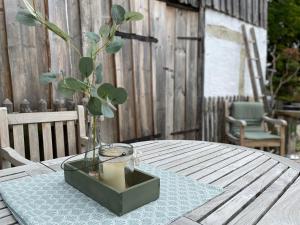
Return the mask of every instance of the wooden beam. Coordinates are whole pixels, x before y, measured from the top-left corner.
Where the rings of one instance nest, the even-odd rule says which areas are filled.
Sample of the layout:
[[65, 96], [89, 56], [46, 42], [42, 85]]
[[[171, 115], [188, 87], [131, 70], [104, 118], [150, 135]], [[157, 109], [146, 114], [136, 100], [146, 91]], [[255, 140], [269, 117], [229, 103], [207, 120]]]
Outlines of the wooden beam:
[[133, 39], [138, 40], [144, 42], [157, 43], [158, 41], [158, 39], [154, 37], [148, 36], [139, 35], [134, 33], [130, 33], [118, 31], [116, 31], [116, 36], [119, 36], [125, 39]]

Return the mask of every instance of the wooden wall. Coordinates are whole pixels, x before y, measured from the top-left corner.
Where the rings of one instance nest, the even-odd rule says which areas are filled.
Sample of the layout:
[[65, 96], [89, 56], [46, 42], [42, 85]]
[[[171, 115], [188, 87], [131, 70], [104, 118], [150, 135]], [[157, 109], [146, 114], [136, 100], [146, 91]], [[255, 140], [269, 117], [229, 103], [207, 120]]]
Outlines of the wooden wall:
[[[102, 126], [103, 141], [110, 142], [122, 141], [160, 134], [162, 138], [179, 138], [194, 139], [200, 127], [201, 119], [200, 106], [201, 85], [199, 79], [202, 69], [199, 63], [199, 56], [198, 51], [204, 51], [201, 47], [201, 22], [202, 14], [196, 11], [180, 9], [169, 6], [166, 2], [154, 0], [111, 0], [101, 1], [79, 0], [38, 0], [36, 6], [52, 20], [69, 33], [77, 47], [85, 53], [87, 48], [85, 40], [85, 32], [92, 31], [98, 31], [100, 25], [110, 20], [110, 10], [111, 4], [120, 4], [128, 9], [142, 12], [145, 17], [143, 21], [122, 26], [121, 31], [146, 36], [151, 36], [158, 39], [158, 43], [141, 41], [133, 39], [126, 39], [124, 48], [114, 56], [104, 54], [99, 56], [99, 60], [104, 63], [104, 80], [127, 89], [129, 95], [127, 103], [119, 107], [117, 118], [106, 120]], [[64, 42], [42, 27], [28, 27], [22, 26], [16, 22], [15, 17], [19, 8], [23, 6], [21, 0], [0, 0], [0, 102], [7, 98], [13, 102], [14, 111], [20, 111], [19, 106], [24, 98], [28, 99], [33, 110], [37, 110], [39, 99], [45, 99], [48, 103], [48, 108], [52, 110], [54, 101], [61, 98], [55, 86], [43, 86], [39, 84], [39, 75], [43, 72], [50, 71], [63, 71], [70, 76], [79, 77], [78, 68], [78, 56]], [[81, 103], [81, 96], [75, 96], [74, 99], [77, 103]], [[186, 130], [195, 130], [191, 132], [180, 132]], [[212, 5], [215, 9], [217, 4]]]

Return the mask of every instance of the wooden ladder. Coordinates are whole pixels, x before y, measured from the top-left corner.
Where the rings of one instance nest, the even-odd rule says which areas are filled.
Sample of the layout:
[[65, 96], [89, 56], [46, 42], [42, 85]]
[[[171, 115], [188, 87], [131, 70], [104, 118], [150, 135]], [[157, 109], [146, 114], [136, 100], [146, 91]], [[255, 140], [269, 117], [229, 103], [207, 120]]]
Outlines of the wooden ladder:
[[[270, 108], [268, 103], [266, 89], [263, 76], [263, 72], [261, 62], [259, 50], [258, 48], [256, 35], [255, 30], [252, 26], [250, 29], [250, 33], [251, 39], [248, 37], [248, 33], [245, 25], [242, 25], [242, 29], [245, 46], [246, 53], [249, 71], [251, 82], [252, 87], [255, 101], [259, 101], [262, 99], [264, 105], [265, 111], [269, 113], [270, 112]], [[258, 80], [259, 81], [260, 89], [261, 96], [259, 96], [256, 80]], [[251, 45], [252, 47], [254, 56], [251, 55]], [[255, 71], [253, 63], [254, 60], [256, 67], [256, 71]], [[254, 73], [257, 72], [257, 74]]]

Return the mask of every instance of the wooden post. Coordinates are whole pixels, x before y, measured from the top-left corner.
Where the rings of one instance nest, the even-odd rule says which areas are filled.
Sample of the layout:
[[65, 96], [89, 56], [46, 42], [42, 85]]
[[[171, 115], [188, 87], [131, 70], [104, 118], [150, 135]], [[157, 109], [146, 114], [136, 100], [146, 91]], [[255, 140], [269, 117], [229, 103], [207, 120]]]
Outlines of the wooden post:
[[67, 110], [70, 111], [74, 110], [75, 108], [75, 101], [72, 99], [67, 99], [65, 105]]
[[40, 99], [39, 103], [38, 104], [38, 111], [41, 112], [47, 112], [48, 111], [47, 108], [47, 101], [43, 99]]
[[[7, 112], [7, 108], [1, 107], [0, 110], [0, 119], [1, 123], [0, 130], [0, 147], [2, 148], [11, 146], [10, 145], [9, 136], [8, 123]], [[2, 159], [2, 154], [1, 154], [0, 155], [0, 169], [3, 169], [11, 167], [11, 165], [6, 159], [5, 161], [3, 157]], [[0, 150], [0, 154], [1, 152]]]
[[64, 100], [62, 99], [56, 99], [53, 104], [54, 106], [54, 111], [63, 111], [64, 105]]
[[13, 103], [7, 98], [3, 101], [2, 106], [7, 108], [7, 112], [10, 113], [14, 112], [13, 111]]
[[21, 102], [20, 107], [20, 112], [23, 113], [28, 113], [32, 112], [31, 108], [30, 107], [30, 102], [26, 99], [25, 99]]

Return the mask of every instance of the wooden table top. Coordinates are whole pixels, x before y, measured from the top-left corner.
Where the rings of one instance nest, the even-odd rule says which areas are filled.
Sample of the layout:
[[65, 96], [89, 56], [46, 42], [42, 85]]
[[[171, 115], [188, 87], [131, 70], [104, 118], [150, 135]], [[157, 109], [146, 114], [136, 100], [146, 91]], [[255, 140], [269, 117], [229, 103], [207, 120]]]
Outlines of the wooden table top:
[[[151, 164], [159, 168], [169, 170], [196, 179], [200, 182], [213, 184], [224, 188], [225, 192], [199, 207], [188, 213], [183, 217], [172, 223], [172, 225], [200, 225], [238, 224], [245, 225], [255, 224], [264, 225], [285, 225], [300, 224], [300, 180], [299, 175], [300, 169], [300, 165], [285, 158], [275, 155], [243, 147], [224, 144], [195, 141], [151, 141], [147, 142], [134, 143], [135, 148], [143, 152], [141, 159], [143, 163]], [[61, 158], [27, 166], [17, 167], [0, 171], [0, 183], [2, 182], [27, 176], [34, 176], [38, 174], [48, 173], [60, 170], [60, 163], [66, 158]], [[3, 225], [18, 224], [0, 197], [0, 224]]]

